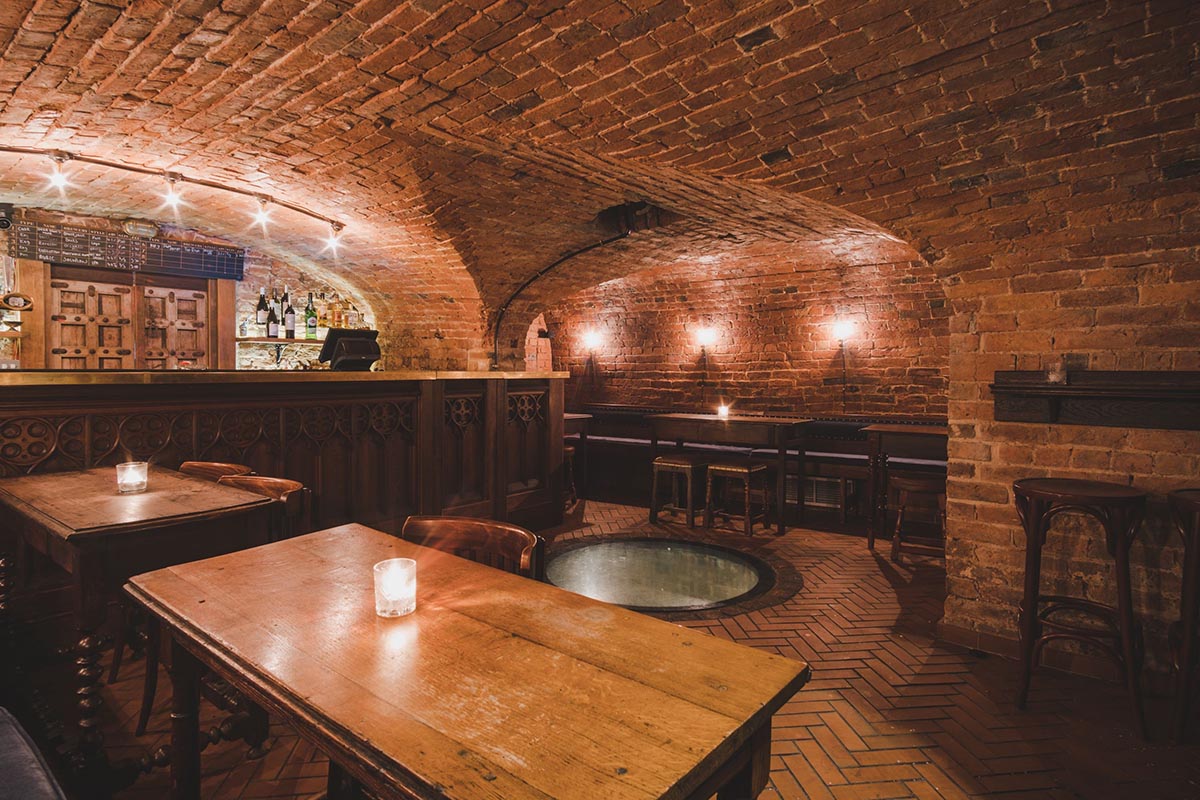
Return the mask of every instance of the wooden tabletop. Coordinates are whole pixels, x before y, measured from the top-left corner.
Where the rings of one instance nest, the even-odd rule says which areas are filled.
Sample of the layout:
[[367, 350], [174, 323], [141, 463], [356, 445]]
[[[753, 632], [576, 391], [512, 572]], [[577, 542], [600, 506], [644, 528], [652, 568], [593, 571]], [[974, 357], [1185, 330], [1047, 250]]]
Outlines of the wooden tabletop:
[[568, 412], [563, 414], [564, 420], [589, 420], [593, 418], [593, 414], [577, 413], [572, 413]]
[[648, 419], [680, 420], [708, 422], [725, 422], [752, 423], [776, 425], [792, 425], [810, 422], [811, 420], [802, 418], [780, 417], [749, 415], [732, 415], [725, 417], [714, 414], [676, 413], [649, 415]]
[[863, 427], [864, 432], [908, 434], [922, 436], [937, 436], [948, 437], [948, 426], [944, 425], [873, 424]]
[[[189, 649], [198, 647], [245, 675], [272, 701], [329, 731], [382, 780], [450, 798], [615, 800], [687, 796], [809, 679], [807, 666], [409, 543], [354, 523], [226, 556], [164, 569], [133, 578], [127, 590], [180, 633]], [[397, 555], [418, 560], [418, 609], [409, 617], [382, 619], [374, 614], [371, 566]]]
[[128, 532], [180, 522], [272, 502], [269, 498], [183, 474], [174, 470], [150, 466], [147, 491], [137, 494], [118, 495], [115, 468], [110, 466], [81, 471], [55, 472], [0, 479], [0, 503], [20, 513], [39, 519], [47, 529], [66, 539], [85, 535], [92, 536]]

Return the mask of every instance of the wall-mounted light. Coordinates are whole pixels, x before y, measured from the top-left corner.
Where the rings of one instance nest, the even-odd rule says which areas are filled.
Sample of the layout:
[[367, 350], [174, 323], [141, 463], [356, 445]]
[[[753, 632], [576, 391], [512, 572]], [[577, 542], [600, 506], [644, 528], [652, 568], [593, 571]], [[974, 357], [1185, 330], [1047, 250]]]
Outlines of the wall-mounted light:
[[841, 359], [842, 373], [842, 413], [846, 413], [847, 405], [848, 370], [846, 340], [852, 338], [857, 330], [855, 324], [852, 319], [841, 318], [834, 321], [832, 328], [833, 337], [837, 340]]
[[713, 346], [716, 342], [718, 337], [718, 333], [716, 329], [711, 327], [702, 327], [695, 330], [694, 336], [697, 344], [703, 349]]
[[582, 333], [582, 342], [585, 349], [588, 353], [593, 353], [603, 345], [603, 337], [601, 333], [594, 329], [588, 329]]
[[730, 407], [722, 402], [717, 408], [717, 416], [721, 418], [728, 418], [730, 414]]

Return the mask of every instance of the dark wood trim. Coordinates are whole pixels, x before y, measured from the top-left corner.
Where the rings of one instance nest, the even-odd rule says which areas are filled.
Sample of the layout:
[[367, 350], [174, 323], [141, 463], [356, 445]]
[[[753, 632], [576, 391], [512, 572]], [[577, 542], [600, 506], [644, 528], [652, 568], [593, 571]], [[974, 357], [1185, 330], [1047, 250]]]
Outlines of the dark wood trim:
[[1200, 430], [1200, 371], [1080, 371], [1064, 372], [1061, 380], [1052, 382], [1045, 371], [997, 371], [990, 387], [994, 397], [994, 416], [997, 421], [1072, 424], [1108, 427], [1125, 427], [1188, 430]]

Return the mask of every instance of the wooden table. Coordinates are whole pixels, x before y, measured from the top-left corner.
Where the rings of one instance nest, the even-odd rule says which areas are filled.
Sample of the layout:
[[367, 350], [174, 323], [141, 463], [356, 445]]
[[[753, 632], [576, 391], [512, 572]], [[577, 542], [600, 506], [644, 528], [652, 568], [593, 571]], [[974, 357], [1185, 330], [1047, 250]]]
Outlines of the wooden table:
[[563, 413], [563, 435], [578, 435], [579, 439], [577, 450], [576, 465], [578, 489], [577, 493], [580, 498], [587, 498], [587, 442], [589, 425], [594, 415], [579, 413]]
[[870, 480], [869, 495], [872, 500], [871, 518], [867, 545], [873, 550], [875, 538], [887, 536], [888, 482], [889, 460], [893, 458], [907, 458], [945, 462], [947, 458], [948, 436], [948, 426], [941, 425], [893, 424], [873, 424], [862, 429], [868, 435]]
[[776, 507], [777, 533], [782, 536], [785, 532], [787, 452], [790, 445], [798, 448], [798, 520], [804, 522], [804, 487], [805, 465], [804, 427], [811, 420], [782, 417], [756, 416], [733, 416], [723, 417], [716, 415], [674, 413], [648, 416], [651, 426], [651, 459], [657, 456], [657, 446], [659, 439], [676, 441], [681, 447], [684, 442], [703, 444], [732, 444], [777, 449], [776, 482]]
[[[126, 589], [171, 631], [173, 642], [173, 795], [178, 800], [199, 798], [196, 672], [202, 662], [324, 751], [340, 769], [381, 798], [440, 797], [464, 800], [707, 798], [716, 793], [724, 800], [755, 797], [768, 779], [771, 717], [809, 678], [808, 665], [752, 649], [397, 539], [361, 525], [351, 524], [208, 560], [177, 566], [133, 578]], [[390, 557], [417, 559], [417, 612], [407, 617], [383, 619], [374, 615], [372, 564]]]
[[118, 495], [113, 466], [82, 471], [50, 473], [0, 479], [0, 527], [16, 537], [17, 546], [40, 552], [72, 576], [77, 641], [79, 737], [75, 766], [87, 772], [104, 766], [99, 718], [101, 703], [99, 685], [101, 676], [99, 627], [103, 623], [109, 599], [131, 575], [175, 563], [207, 557], [267, 542], [270, 499], [165, 469], [150, 467], [147, 491], [140, 494]]

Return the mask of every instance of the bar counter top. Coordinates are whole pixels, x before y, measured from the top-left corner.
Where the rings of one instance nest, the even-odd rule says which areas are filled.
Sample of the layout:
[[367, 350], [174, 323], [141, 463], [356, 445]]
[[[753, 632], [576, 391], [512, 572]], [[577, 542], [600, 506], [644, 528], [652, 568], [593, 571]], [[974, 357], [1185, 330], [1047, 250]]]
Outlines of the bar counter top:
[[323, 370], [157, 371], [70, 371], [14, 370], [0, 372], [0, 387], [13, 387], [160, 385], [318, 383], [505, 379], [509, 380], [567, 378], [568, 372], [486, 371], [429, 371], [405, 370], [370, 372], [338, 372]]

